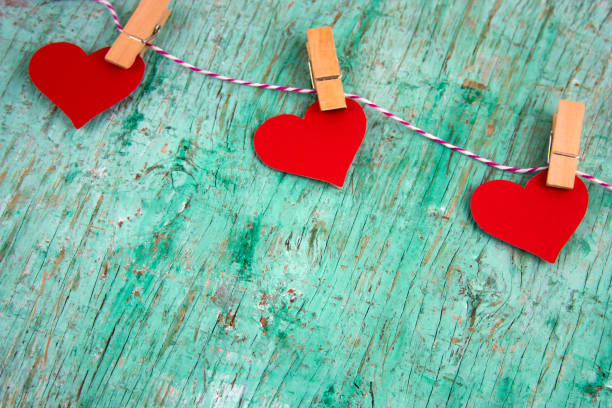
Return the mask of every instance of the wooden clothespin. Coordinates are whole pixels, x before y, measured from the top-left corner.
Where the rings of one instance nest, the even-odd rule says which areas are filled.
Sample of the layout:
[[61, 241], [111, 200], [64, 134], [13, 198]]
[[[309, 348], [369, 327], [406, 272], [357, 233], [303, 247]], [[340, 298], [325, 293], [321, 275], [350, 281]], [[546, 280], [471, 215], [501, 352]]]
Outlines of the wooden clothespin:
[[546, 183], [548, 186], [566, 189], [573, 189], [580, 151], [580, 141], [585, 108], [585, 104], [567, 100], [560, 100], [557, 112], [553, 117], [553, 126], [551, 134], [551, 139], [549, 151], [549, 166]]
[[143, 54], [146, 49], [145, 43], [150, 42], [167, 20], [171, 12], [167, 8], [170, 0], [142, 0], [132, 15], [121, 33], [105, 56], [106, 61], [126, 69], [132, 66], [137, 56]]
[[332, 31], [331, 27], [322, 27], [307, 29], [307, 49], [312, 83], [317, 93], [319, 104], [322, 111], [326, 111], [346, 108], [346, 103], [342, 85], [340, 68], [335, 48]]

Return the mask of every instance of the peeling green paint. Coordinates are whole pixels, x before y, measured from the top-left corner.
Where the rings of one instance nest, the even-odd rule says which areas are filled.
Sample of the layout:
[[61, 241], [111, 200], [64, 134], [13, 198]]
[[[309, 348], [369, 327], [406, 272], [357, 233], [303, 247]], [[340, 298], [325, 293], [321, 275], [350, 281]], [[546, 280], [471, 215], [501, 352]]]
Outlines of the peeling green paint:
[[253, 274], [252, 268], [254, 263], [255, 249], [259, 238], [260, 222], [257, 218], [247, 224], [245, 228], [236, 232], [228, 247], [228, 251], [231, 255], [233, 261], [238, 267], [238, 277], [242, 280], [250, 280]]
[[[611, 291], [612, 195], [591, 184], [588, 214], [553, 266], [482, 233], [469, 215], [469, 194], [482, 182], [499, 177], [525, 183], [528, 177], [499, 173], [420, 138], [366, 108], [370, 127], [343, 189], [271, 170], [256, 157], [252, 144], [253, 131], [268, 117], [283, 113], [302, 114], [315, 97], [239, 87], [185, 71], [149, 51], [144, 82], [131, 96], [78, 131], [28, 81], [25, 62], [42, 42], [70, 40], [92, 49], [110, 44], [117, 34], [102, 7], [91, 2], [55, 2], [40, 6], [14, 1], [2, 7], [0, 85], [5, 108], [0, 113], [0, 331], [1, 406], [354, 407], [478, 407], [611, 406], [609, 369], [612, 365], [612, 324], [608, 310]], [[237, 77], [302, 87], [309, 84], [304, 39], [306, 28], [333, 24], [346, 91], [363, 94], [431, 132], [499, 162], [525, 167], [544, 164], [551, 119], [559, 97], [587, 102], [580, 170], [611, 180], [610, 108], [609, 39], [612, 28], [608, 6], [600, 2], [509, 2], [374, 1], [265, 3], [240, 0], [212, 5], [173, 0], [171, 17], [155, 43], [195, 64]], [[136, 7], [136, 0], [115, 4], [122, 20]]]
[[120, 138], [123, 146], [131, 146], [131, 141], [130, 136], [133, 131], [137, 130], [139, 125], [144, 119], [144, 115], [135, 109], [129, 116], [122, 121], [122, 126], [120, 134]]

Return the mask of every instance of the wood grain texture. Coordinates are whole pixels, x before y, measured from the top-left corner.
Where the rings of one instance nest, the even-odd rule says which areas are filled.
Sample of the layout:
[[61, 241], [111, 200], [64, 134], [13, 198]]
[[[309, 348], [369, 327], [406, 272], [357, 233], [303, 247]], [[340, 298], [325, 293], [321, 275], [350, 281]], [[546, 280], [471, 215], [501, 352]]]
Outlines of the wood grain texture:
[[[579, 407], [611, 405], [612, 324], [609, 309], [612, 273], [612, 195], [591, 183], [588, 214], [553, 266], [480, 232], [468, 213], [470, 193], [481, 183], [498, 177], [526, 183], [526, 176], [504, 174], [450, 152], [368, 110], [369, 130], [344, 189], [273, 171], [257, 160], [252, 147], [253, 132], [266, 118], [283, 113], [302, 114], [315, 97], [241, 87], [195, 75], [149, 52], [144, 82], [131, 97], [78, 130], [34, 88], [27, 75], [27, 61], [43, 43], [70, 40], [90, 52], [111, 44], [117, 34], [104, 7], [88, 2], [36, 2], [5, 0], [0, 11], [0, 92], [2, 96], [0, 146], [0, 350], [1, 406], [354, 407]], [[288, 2], [243, 0], [198, 2], [173, 0], [171, 18], [156, 43], [197, 65], [249, 80], [306, 87], [309, 82], [304, 36], [307, 28], [332, 24], [346, 91], [362, 94], [435, 134], [499, 162], [525, 167], [544, 164], [552, 117], [560, 98], [587, 103], [579, 169], [612, 180], [610, 37], [612, 33], [609, 1], [381, 1], [377, 0]], [[127, 20], [137, 1], [116, 2], [122, 22]]]
[[547, 173], [547, 185], [571, 190], [574, 186], [578, 161], [580, 154], [580, 142], [582, 131], [582, 126], [584, 119], [585, 106], [583, 103], [566, 100], [560, 100], [557, 111], [553, 116], [550, 145], [549, 158], [548, 156], [549, 167]]
[[106, 61], [125, 69], [131, 68], [137, 57], [142, 56], [147, 48], [144, 42], [152, 42], [151, 38], [155, 36], [156, 27], [162, 27], [170, 16], [170, 11], [166, 8], [171, 0], [141, 0], [121, 32], [117, 37], [106, 54], [105, 59]]
[[307, 41], [306, 46], [308, 54], [313, 85], [317, 93], [317, 97], [321, 111], [326, 111], [338, 109], [344, 109], [347, 107], [341, 79], [341, 72], [333, 38], [332, 27], [307, 28]]

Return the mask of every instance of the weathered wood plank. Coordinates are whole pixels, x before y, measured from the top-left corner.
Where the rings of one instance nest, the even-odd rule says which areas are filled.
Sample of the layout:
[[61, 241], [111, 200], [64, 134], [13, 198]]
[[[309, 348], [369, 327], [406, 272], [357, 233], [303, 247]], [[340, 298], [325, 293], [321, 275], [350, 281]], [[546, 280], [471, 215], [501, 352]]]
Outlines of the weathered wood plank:
[[[2, 97], [0, 144], [0, 302], [2, 406], [380, 406], [609, 406], [611, 402], [612, 324], [608, 316], [612, 270], [611, 194], [591, 184], [588, 214], [554, 266], [481, 233], [469, 215], [469, 196], [476, 186], [495, 177], [526, 182], [523, 176], [502, 174], [456, 155], [368, 111], [369, 128], [344, 190], [269, 170], [255, 156], [251, 140], [257, 126], [273, 114], [302, 113], [315, 98], [245, 88], [202, 78], [148, 52], [145, 81], [133, 95], [79, 131], [30, 84], [26, 64], [35, 50], [48, 41], [72, 41], [90, 52], [110, 44], [117, 35], [104, 8], [89, 2], [31, 2], [4, 1], [0, 27], [0, 90]], [[610, 41], [612, 30], [609, 2], [418, 1], [196, 2], [173, 0], [172, 15], [157, 43], [192, 63], [241, 78], [297, 86], [309, 86], [305, 38], [306, 28], [332, 24], [346, 91], [362, 94], [439, 136], [498, 161], [519, 166], [543, 164], [551, 122], [559, 97], [587, 103], [579, 169], [612, 180], [610, 129]], [[137, 1], [117, 2], [122, 21], [126, 21]]]

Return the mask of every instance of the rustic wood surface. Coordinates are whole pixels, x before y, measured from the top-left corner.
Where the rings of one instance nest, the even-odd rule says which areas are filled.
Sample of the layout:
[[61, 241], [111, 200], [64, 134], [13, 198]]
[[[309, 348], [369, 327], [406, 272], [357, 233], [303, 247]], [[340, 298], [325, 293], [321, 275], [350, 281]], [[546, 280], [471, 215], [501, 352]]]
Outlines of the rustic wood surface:
[[[252, 146], [253, 131], [267, 118], [282, 113], [302, 114], [315, 97], [241, 87], [193, 74], [152, 53], [146, 54], [147, 72], [142, 85], [128, 98], [79, 130], [34, 87], [26, 74], [29, 58], [44, 43], [69, 40], [89, 52], [110, 45], [117, 34], [104, 7], [93, 2], [4, 0], [0, 12], [0, 124], [0, 353], [0, 406], [337, 407], [435, 407], [612, 406], [612, 325], [609, 309], [612, 273], [612, 194], [588, 182], [590, 201], [587, 216], [553, 265], [484, 234], [470, 218], [469, 195], [482, 182], [500, 177], [526, 184], [528, 177], [501, 173], [442, 148], [367, 109], [369, 129], [343, 189], [270, 170], [257, 159]], [[523, 167], [544, 164], [551, 121], [560, 97], [587, 103], [579, 169], [612, 181], [612, 146], [610, 142], [612, 3], [605, 1], [377, 1], [171, 1], [172, 16], [156, 42], [196, 65], [241, 78], [295, 86], [309, 86], [305, 38], [306, 28], [332, 24], [346, 91], [366, 96], [437, 135], [497, 161]], [[138, 2], [129, 0], [115, 3], [124, 23]]]

